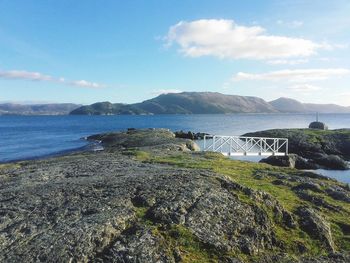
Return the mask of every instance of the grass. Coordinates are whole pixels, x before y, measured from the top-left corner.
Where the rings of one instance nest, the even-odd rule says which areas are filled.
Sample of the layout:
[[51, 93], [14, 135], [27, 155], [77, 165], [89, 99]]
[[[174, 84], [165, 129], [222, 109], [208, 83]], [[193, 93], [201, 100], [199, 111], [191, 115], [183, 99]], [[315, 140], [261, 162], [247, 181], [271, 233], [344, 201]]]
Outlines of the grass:
[[[19, 163], [7, 163], [5, 164], [0, 164], [0, 177], [4, 178], [8, 178], [10, 176], [7, 174], [5, 174], [9, 171], [7, 170], [13, 169], [17, 169], [21, 167], [21, 164]], [[4, 170], [6, 170], [5, 172], [4, 174]]]
[[16, 169], [21, 167], [22, 166], [18, 163], [7, 163], [3, 164], [0, 164], [0, 171], [4, 169]]
[[[149, 153], [136, 151], [132, 155], [137, 159], [144, 162], [172, 165], [183, 168], [198, 169], [206, 169], [221, 174], [225, 175], [231, 180], [243, 186], [268, 193], [272, 196], [288, 211], [292, 213], [300, 206], [304, 205], [313, 206], [312, 204], [300, 199], [290, 187], [298, 184], [290, 182], [291, 186], [272, 184], [276, 177], [269, 175], [269, 172], [290, 175], [302, 175], [302, 172], [288, 168], [273, 167], [269, 165], [265, 164], [247, 162], [232, 160], [216, 153], [181, 153], [166, 155], [153, 155]], [[327, 252], [318, 241], [311, 238], [304, 232], [298, 228], [294, 229], [287, 228], [279, 223], [274, 221], [272, 208], [259, 204], [266, 211], [273, 222], [276, 238], [282, 242], [284, 246], [283, 251], [287, 251], [290, 256], [295, 257], [301, 256], [297, 246], [303, 245], [307, 250], [306, 254], [312, 256], [325, 254]], [[324, 209], [320, 210], [321, 215], [331, 223], [333, 238], [338, 249], [348, 251], [350, 247], [350, 234], [345, 235], [341, 230], [337, 223], [350, 224], [350, 204], [334, 199], [319, 192], [318, 196], [324, 198], [327, 202], [335, 206], [339, 206], [343, 208], [343, 212], [335, 212]], [[215, 259], [215, 256], [206, 250], [203, 252], [203, 247], [193, 241], [193, 237], [184, 231], [180, 236], [183, 242], [178, 244], [188, 255], [189, 261], [183, 262], [214, 262], [206, 259]], [[252, 205], [258, 204], [248, 196], [240, 192], [235, 192], [242, 202]], [[333, 184], [341, 184], [336, 182], [319, 179], [316, 179], [324, 185]], [[315, 133], [323, 133], [328, 131], [315, 131]], [[255, 176], [258, 174], [262, 176]]]
[[165, 226], [159, 225], [154, 222], [147, 216], [147, 212], [150, 207], [134, 207], [135, 211], [135, 215], [139, 222], [145, 225], [151, 229], [152, 235], [160, 237], [160, 240], [162, 240], [162, 246], [167, 249], [169, 254], [173, 254], [177, 250], [181, 255], [181, 262], [187, 263], [194, 262], [201, 263], [218, 262], [218, 260], [221, 255], [219, 251], [214, 248], [202, 243], [199, 239], [195, 237], [189, 229], [182, 225], [178, 225], [174, 224], [169, 226]]
[[121, 153], [124, 155], [131, 156], [140, 161], [146, 161], [150, 159], [150, 154], [149, 152], [141, 151], [137, 149], [127, 149], [129, 150], [125, 150]]
[[221, 255], [219, 251], [214, 248], [200, 242], [193, 234], [189, 229], [183, 226], [179, 225], [172, 225], [169, 229], [163, 230], [158, 229], [158, 233], [163, 236], [167, 243], [170, 248], [177, 249], [181, 254], [182, 262], [187, 263], [193, 262], [194, 263], [218, 262]]

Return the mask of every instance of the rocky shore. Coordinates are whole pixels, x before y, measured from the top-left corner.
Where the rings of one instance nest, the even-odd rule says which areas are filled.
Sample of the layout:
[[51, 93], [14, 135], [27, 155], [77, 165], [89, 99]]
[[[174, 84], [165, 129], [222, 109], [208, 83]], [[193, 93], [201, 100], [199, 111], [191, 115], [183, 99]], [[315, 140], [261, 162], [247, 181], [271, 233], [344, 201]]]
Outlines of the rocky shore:
[[198, 147], [191, 139], [175, 138], [175, 133], [162, 129], [148, 129], [96, 135], [87, 138], [100, 141], [105, 150], [97, 152], [83, 152], [41, 160], [18, 162], [0, 166], [0, 262], [182, 262], [350, 262], [350, 191], [349, 186], [323, 176], [287, 168], [274, 167], [270, 165], [235, 161], [223, 157], [219, 154], [197, 152]]
[[321, 169], [344, 170], [349, 169], [348, 163], [350, 160], [350, 129], [327, 130], [307, 129], [274, 129], [272, 130], [260, 131], [246, 134], [243, 136], [264, 137], [275, 137], [288, 138], [289, 142], [289, 151], [292, 155], [285, 157], [271, 157], [262, 161], [273, 165], [282, 166], [294, 167], [298, 169]]

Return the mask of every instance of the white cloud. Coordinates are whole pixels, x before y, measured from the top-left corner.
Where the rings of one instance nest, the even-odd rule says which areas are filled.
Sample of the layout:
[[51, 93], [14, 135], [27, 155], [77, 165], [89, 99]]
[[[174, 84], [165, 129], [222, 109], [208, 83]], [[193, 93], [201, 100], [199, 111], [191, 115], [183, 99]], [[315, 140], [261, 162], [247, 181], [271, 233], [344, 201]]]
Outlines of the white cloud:
[[100, 88], [105, 87], [105, 85], [93, 82], [89, 82], [85, 80], [73, 81], [69, 81], [62, 77], [58, 78], [56, 78], [37, 72], [32, 72], [20, 70], [12, 70], [8, 71], [0, 71], [0, 78], [9, 79], [21, 80], [38, 81], [43, 81], [56, 82], [68, 85], [89, 88]]
[[343, 92], [336, 94], [337, 104], [345, 106], [350, 107], [350, 92]]
[[286, 80], [292, 82], [296, 82], [315, 81], [328, 79], [332, 77], [339, 77], [343, 76], [350, 75], [350, 70], [342, 68], [335, 68], [331, 69], [301, 69], [289, 70], [291, 69], [268, 72], [268, 73], [255, 74], [240, 72], [236, 74], [232, 79], [236, 81], [249, 80], [260, 80], [277, 81]]
[[277, 24], [280, 25], [284, 25], [290, 28], [296, 28], [300, 27], [304, 25], [304, 22], [302, 21], [296, 20], [289, 22], [288, 22], [281, 20], [277, 20]]
[[35, 81], [52, 81], [53, 79], [51, 76], [45, 75], [38, 72], [32, 72], [17, 70], [12, 70], [10, 71], [0, 71], [0, 78], [13, 79], [23, 79]]
[[80, 87], [93, 88], [103, 88], [104, 86], [104, 85], [93, 82], [89, 82], [85, 80], [80, 80], [78, 81], [74, 81], [70, 82], [70, 84], [76, 86]]
[[281, 59], [279, 60], [271, 60], [267, 61], [268, 64], [273, 65], [295, 65], [307, 63], [310, 61], [307, 59], [299, 59], [291, 60], [285, 59]]
[[259, 60], [268, 59], [281, 59], [297, 57], [307, 57], [316, 54], [318, 49], [329, 48], [329, 45], [315, 43], [313, 41], [301, 38], [294, 38], [282, 36], [276, 36], [267, 34], [265, 29], [259, 26], [242, 26], [238, 25], [232, 20], [201, 19], [190, 22], [182, 21], [171, 27], [170, 28], [166, 37], [164, 38], [167, 42], [167, 47], [175, 43], [179, 46], [179, 51], [186, 56], [192, 57], [211, 56], [222, 58], [239, 59], [255, 59]]
[[175, 93], [179, 93], [183, 92], [181, 90], [173, 89], [161, 89], [159, 90], [154, 90], [150, 93], [153, 95], [157, 96], [163, 94]]
[[321, 90], [321, 87], [313, 85], [307, 84], [297, 84], [299, 85], [294, 85], [287, 88], [290, 90], [301, 92], [311, 92]]

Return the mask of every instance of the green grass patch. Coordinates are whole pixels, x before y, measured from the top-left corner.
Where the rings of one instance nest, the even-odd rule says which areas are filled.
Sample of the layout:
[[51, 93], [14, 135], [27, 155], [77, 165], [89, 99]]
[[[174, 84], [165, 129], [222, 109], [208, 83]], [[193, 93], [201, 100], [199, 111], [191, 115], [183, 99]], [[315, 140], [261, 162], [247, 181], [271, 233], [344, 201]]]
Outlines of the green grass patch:
[[167, 156], [153, 157], [149, 161], [160, 163], [174, 165], [185, 168], [200, 169], [206, 169], [211, 170], [217, 173], [226, 175], [233, 181], [250, 188], [267, 192], [276, 198], [288, 209], [293, 209], [300, 205], [302, 202], [289, 187], [273, 185], [272, 181], [276, 179], [268, 176], [268, 174], [261, 179], [256, 178], [254, 175], [259, 171], [265, 171], [279, 172], [283, 173], [294, 170], [287, 168], [281, 168], [275, 167], [265, 164], [239, 161], [230, 159], [218, 154], [213, 153], [197, 154], [184, 153], [180, 154]]
[[150, 159], [150, 153], [148, 152], [143, 151], [136, 149], [127, 149], [129, 150], [122, 151], [123, 156], [124, 155], [131, 156], [140, 161], [146, 161]]
[[0, 171], [6, 169], [17, 169], [21, 167], [22, 166], [18, 163], [8, 163], [4, 164], [0, 164]]
[[217, 249], [200, 241], [197, 237], [195, 237], [191, 230], [181, 225], [172, 225], [167, 228], [163, 228], [159, 227], [154, 229], [153, 232], [154, 235], [161, 235], [165, 241], [166, 245], [171, 252], [177, 250], [181, 256], [181, 262], [186, 263], [205, 263], [222, 262], [222, 259], [226, 256], [230, 256], [238, 258], [242, 258], [242, 256], [232, 253], [228, 252], [224, 252]]
[[[318, 208], [306, 201], [300, 199], [290, 187], [298, 184], [290, 181], [291, 186], [279, 185], [272, 184], [276, 177], [269, 175], [269, 172], [283, 174], [290, 176], [297, 175], [301, 176], [303, 172], [288, 168], [275, 167], [265, 164], [232, 160], [217, 153], [179, 153], [161, 156], [150, 156], [147, 162], [159, 163], [177, 166], [178, 167], [196, 169], [206, 169], [221, 174], [225, 175], [235, 182], [250, 188], [268, 193], [275, 198], [287, 211], [292, 212], [299, 206], [305, 205]], [[294, 229], [288, 229], [278, 223], [273, 221], [274, 223], [276, 237], [284, 244], [285, 248], [283, 251], [294, 257], [300, 257], [300, 246], [304, 246], [307, 251], [306, 255], [312, 256], [325, 254], [326, 252], [319, 242], [313, 239], [298, 228]], [[335, 200], [323, 193], [318, 193], [317, 196], [322, 198], [329, 203], [333, 205], [342, 207], [344, 211], [340, 213], [321, 208], [319, 212], [328, 222], [349, 222], [350, 214], [350, 204], [341, 201]], [[336, 227], [332, 227], [332, 231], [335, 243], [339, 250], [348, 250], [350, 246], [349, 236], [339, 231]], [[239, 191], [234, 191], [242, 202], [252, 205], [257, 203], [254, 200]], [[327, 185], [336, 184], [341, 183], [320, 179], [313, 179]], [[274, 220], [272, 212], [267, 206], [263, 208], [269, 215], [270, 220]], [[195, 258], [191, 258], [192, 262], [200, 262]], [[211, 261], [201, 261], [204, 262], [213, 262]], [[258, 174], [262, 176], [254, 176]], [[319, 131], [314, 132], [319, 134]]]

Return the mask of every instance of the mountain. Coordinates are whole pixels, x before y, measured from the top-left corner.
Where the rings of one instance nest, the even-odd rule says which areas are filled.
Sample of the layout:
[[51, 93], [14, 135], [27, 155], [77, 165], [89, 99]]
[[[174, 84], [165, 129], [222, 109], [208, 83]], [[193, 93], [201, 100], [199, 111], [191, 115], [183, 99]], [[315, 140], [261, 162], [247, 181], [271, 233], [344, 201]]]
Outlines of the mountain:
[[83, 106], [82, 106], [74, 110], [69, 114], [74, 115], [134, 115], [149, 114], [149, 113], [142, 110], [132, 104], [127, 104], [117, 103], [113, 104], [109, 102], [100, 102], [89, 105]]
[[302, 103], [296, 100], [288, 98], [282, 98], [284, 97], [280, 98], [270, 102], [270, 103], [276, 110], [280, 112], [299, 113], [309, 113], [313, 112], [326, 113], [350, 113], [350, 107], [338, 106], [340, 105], [332, 104], [318, 104], [306, 103]]
[[218, 114], [241, 113], [272, 113], [276, 112], [291, 113], [309, 113], [313, 112], [328, 113], [350, 113], [350, 107], [346, 107], [333, 104], [320, 104], [302, 103], [296, 100], [288, 98], [280, 98], [273, 101], [269, 102], [257, 97], [232, 95], [227, 95], [215, 92], [183, 92], [181, 93], [175, 93], [163, 94], [156, 97], [139, 103], [129, 104], [105, 102], [99, 102], [89, 105], [82, 106], [82, 105], [68, 103], [56, 104], [26, 104], [6, 103], [0, 104], [0, 115], [64, 115], [68, 114], [73, 115], [141, 115], [164, 114]]
[[26, 105], [11, 103], [3, 103], [5, 104], [0, 104], [0, 115], [67, 115], [73, 110], [81, 106], [81, 105], [69, 103], [44, 104], [40, 104]]
[[232, 95], [227, 95], [211, 92], [185, 92], [181, 93], [172, 93], [160, 95], [158, 97], [138, 103], [132, 104], [113, 104], [109, 102], [101, 102], [86, 106], [83, 106], [71, 112], [72, 115], [82, 114], [89, 115], [129, 114], [214, 114], [237, 113], [267, 113], [276, 112], [276, 110], [268, 103], [261, 98]]

